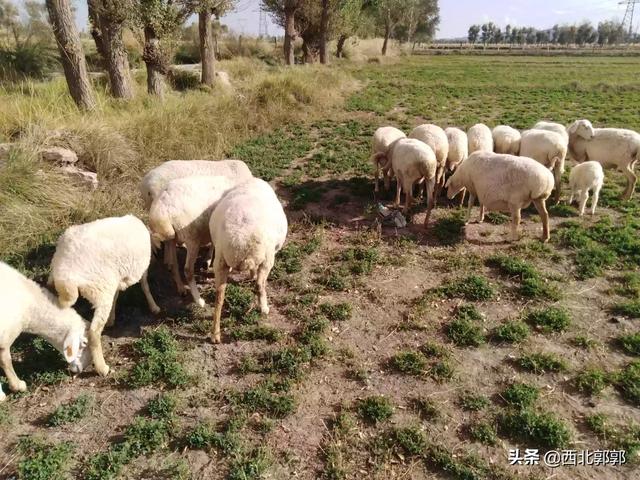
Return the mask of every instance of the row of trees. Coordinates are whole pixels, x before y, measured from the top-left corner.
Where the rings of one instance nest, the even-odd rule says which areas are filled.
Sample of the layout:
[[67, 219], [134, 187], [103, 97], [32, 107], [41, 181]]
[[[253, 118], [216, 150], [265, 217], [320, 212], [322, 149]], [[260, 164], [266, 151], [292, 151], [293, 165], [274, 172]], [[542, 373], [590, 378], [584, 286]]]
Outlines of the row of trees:
[[318, 58], [321, 63], [328, 63], [327, 43], [331, 40], [337, 40], [336, 56], [341, 57], [346, 39], [352, 36], [368, 36], [379, 34], [384, 37], [381, 55], [387, 54], [389, 40], [395, 38], [401, 41], [414, 42], [432, 37], [439, 22], [439, 9], [437, 0], [261, 0], [263, 8], [270, 13], [275, 22], [284, 29], [284, 53], [285, 63], [289, 65], [295, 63], [293, 45], [296, 38], [301, 37], [303, 44], [303, 58], [305, 62], [313, 62]]
[[472, 25], [468, 31], [468, 41], [474, 44], [478, 42], [485, 44], [497, 44], [501, 43], [518, 44], [538, 44], [547, 43], [563, 45], [575, 44], [580, 45], [592, 44], [609, 45], [622, 43], [635, 40], [629, 38], [620, 22], [609, 20], [599, 23], [596, 28], [589, 20], [576, 25], [555, 25], [549, 29], [538, 29], [531, 27], [514, 27], [507, 25], [503, 30], [492, 22], [479, 25]]

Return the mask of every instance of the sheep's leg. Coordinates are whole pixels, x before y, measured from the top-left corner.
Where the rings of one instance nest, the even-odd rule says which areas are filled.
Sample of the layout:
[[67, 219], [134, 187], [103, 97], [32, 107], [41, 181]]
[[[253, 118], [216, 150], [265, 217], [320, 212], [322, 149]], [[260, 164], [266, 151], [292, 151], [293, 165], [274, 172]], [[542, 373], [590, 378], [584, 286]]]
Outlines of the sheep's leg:
[[114, 296], [113, 302], [110, 314], [106, 324], [107, 327], [111, 327], [114, 326], [115, 322], [116, 306], [117, 301], [120, 291], [116, 289], [116, 292]]
[[6, 396], [2, 389], [2, 386], [0, 382], [0, 402], [3, 402], [6, 398]]
[[626, 167], [623, 173], [627, 178], [627, 186], [623, 195], [623, 200], [629, 200], [633, 195], [635, 187], [637, 181], [637, 177], [634, 172], [633, 169], [635, 165], [635, 162]]
[[213, 257], [214, 255], [214, 246], [212, 242], [208, 251], [207, 255], [205, 259], [207, 268], [207, 272], [211, 266]]
[[162, 243], [163, 251], [163, 262], [170, 272], [172, 269], [173, 265], [171, 259], [171, 255], [170, 244], [174, 240], [170, 240]]
[[599, 200], [600, 187], [595, 187], [593, 191], [593, 195], [591, 205], [591, 215], [594, 215], [596, 210], [597, 205]]
[[574, 191], [573, 187], [572, 186], [571, 192], [570, 199], [569, 197], [568, 205], [571, 205], [573, 201], [574, 195], [579, 192]]
[[159, 306], [156, 303], [151, 293], [148, 281], [148, 270], [144, 272], [144, 273], [141, 279], [141, 286], [150, 311], [154, 314], [158, 314], [161, 310]]
[[194, 272], [196, 259], [198, 251], [198, 245], [195, 243], [187, 243], [186, 246], [187, 254], [184, 267], [185, 277], [189, 287], [192, 296], [195, 303], [201, 307], [205, 306], [205, 301], [201, 298], [196, 284]]
[[588, 190], [586, 189], [581, 192], [581, 194], [579, 200], [579, 216], [583, 216], [586, 205], [589, 195]]
[[461, 194], [461, 196], [459, 206], [462, 207], [464, 206], [464, 202], [466, 194], [466, 189], [462, 189]]
[[[375, 176], [375, 183], [374, 192], [377, 193], [379, 192], [379, 183], [380, 171], [380, 167], [376, 159]], [[386, 182], [386, 177], [385, 180]]]
[[512, 208], [511, 213], [512, 217], [511, 234], [511, 241], [517, 241], [519, 238], [518, 232], [521, 219], [521, 213], [520, 208]]
[[397, 181], [396, 196], [394, 204], [394, 207], [398, 208], [400, 205], [401, 190], [402, 190], [401, 182], [399, 177], [397, 177]]
[[469, 193], [468, 207], [467, 214], [466, 222], [464, 223], [468, 224], [469, 223], [471, 219], [472, 209], [476, 199], [475, 195], [471, 193]]
[[424, 222], [424, 229], [428, 228], [428, 224], [430, 219], [431, 212], [434, 207], [434, 183], [435, 179], [430, 179], [426, 184], [427, 206], [427, 210]]
[[171, 270], [176, 287], [179, 295], [186, 295], [187, 290], [183, 282], [181, 277], [180, 272], [178, 265], [177, 255], [177, 251], [175, 239], [166, 242], [170, 251], [170, 256]]
[[105, 326], [111, 306], [107, 304], [103, 304], [95, 307], [94, 315], [88, 333], [89, 346], [92, 356], [94, 367], [97, 373], [102, 376], [107, 376], [110, 370], [104, 359], [101, 342], [101, 335]]
[[405, 202], [404, 211], [405, 215], [409, 215], [412, 204], [413, 196], [413, 186], [407, 187], [405, 184]]
[[19, 379], [14, 370], [10, 354], [10, 350], [8, 346], [7, 348], [0, 348], [0, 366], [4, 371], [7, 378], [9, 387], [11, 391], [18, 392], [23, 392], [27, 390], [27, 386], [25, 382]]
[[478, 222], [478, 223], [482, 224], [484, 222], [485, 216], [485, 208], [484, 204], [480, 204], [480, 216]]
[[270, 266], [265, 262], [258, 267], [256, 280], [258, 288], [259, 293], [260, 309], [262, 314], [268, 315], [270, 310], [268, 305], [266, 288], [267, 280], [273, 261]]
[[561, 194], [561, 179], [562, 181], [561, 163], [563, 162], [557, 161], [553, 171], [554, 175], [554, 181], [555, 189], [554, 200], [556, 204], [559, 203]]
[[214, 271], [216, 286], [216, 302], [215, 306], [213, 327], [211, 335], [211, 338], [214, 343], [221, 343], [221, 329], [220, 327], [222, 311], [227, 283], [228, 275], [230, 269], [217, 254], [214, 263]]
[[546, 203], [545, 199], [539, 199], [533, 201], [534, 205], [540, 216], [542, 221], [543, 227], [543, 232], [542, 241], [546, 243], [550, 240], [549, 217], [548, 212], [546, 208]]
[[390, 187], [391, 180], [395, 175], [393, 168], [390, 167], [388, 168], [383, 168], [384, 184], [385, 190], [389, 191]]

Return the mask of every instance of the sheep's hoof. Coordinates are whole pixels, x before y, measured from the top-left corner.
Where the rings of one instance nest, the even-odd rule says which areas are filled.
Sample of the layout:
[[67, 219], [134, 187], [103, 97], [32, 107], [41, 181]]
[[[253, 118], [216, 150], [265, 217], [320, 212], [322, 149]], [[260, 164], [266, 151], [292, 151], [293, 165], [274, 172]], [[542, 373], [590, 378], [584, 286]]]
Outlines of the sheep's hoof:
[[156, 315], [160, 313], [161, 312], [161, 308], [157, 306], [153, 307], [151, 309], [152, 314]]
[[4, 392], [0, 392], [0, 402], [1, 402], [5, 401], [6, 397], [6, 393], [5, 395]]
[[211, 338], [211, 341], [215, 344], [220, 344], [221, 342], [221, 334], [219, 333], [217, 334], [212, 334], [210, 338]]
[[264, 315], [268, 315], [270, 311], [270, 309], [266, 304], [265, 306], [261, 306], [261, 313]]
[[104, 366], [95, 368], [96, 372], [101, 376], [105, 377], [109, 374], [110, 368], [108, 365], [104, 365]]
[[199, 307], [204, 307], [206, 306], [206, 302], [201, 298], [196, 301], [198, 302], [196, 302]]
[[541, 240], [543, 244], [544, 243], [548, 243], [550, 239], [550, 237], [548, 234], [547, 236], [543, 236]]
[[27, 385], [25, 381], [20, 380], [18, 383], [16, 388], [12, 388], [13, 391], [18, 392], [26, 392], [27, 390]]

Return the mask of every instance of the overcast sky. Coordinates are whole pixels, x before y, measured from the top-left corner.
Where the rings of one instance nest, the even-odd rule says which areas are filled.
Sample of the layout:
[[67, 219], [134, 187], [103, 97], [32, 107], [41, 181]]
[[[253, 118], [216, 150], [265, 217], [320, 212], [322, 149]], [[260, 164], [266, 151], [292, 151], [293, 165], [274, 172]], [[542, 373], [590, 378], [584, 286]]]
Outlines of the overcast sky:
[[[601, 20], [616, 18], [621, 20], [625, 12], [625, 5], [619, 5], [619, 0], [440, 0], [441, 18], [440, 28], [437, 36], [441, 38], [466, 37], [468, 28], [471, 24], [492, 21], [502, 27], [508, 24], [520, 26], [530, 26], [547, 29], [557, 23], [572, 23], [587, 19], [596, 23]], [[259, 30], [259, 0], [239, 0], [234, 11], [223, 18], [223, 22], [236, 32], [251, 35], [257, 34]], [[86, 0], [74, 0], [78, 14], [78, 24], [82, 29], [86, 29], [87, 21]], [[281, 29], [268, 20], [269, 34], [282, 34]], [[640, 3], [636, 8], [636, 26], [640, 18]]]

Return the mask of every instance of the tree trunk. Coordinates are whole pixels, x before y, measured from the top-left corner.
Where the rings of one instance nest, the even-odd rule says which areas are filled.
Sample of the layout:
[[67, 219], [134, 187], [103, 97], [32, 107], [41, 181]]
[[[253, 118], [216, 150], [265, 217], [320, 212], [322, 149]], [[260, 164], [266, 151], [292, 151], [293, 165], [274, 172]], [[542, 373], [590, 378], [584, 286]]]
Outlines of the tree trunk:
[[123, 24], [120, 22], [112, 22], [107, 19], [102, 19], [101, 23], [103, 27], [103, 37], [106, 47], [107, 59], [106, 63], [109, 76], [111, 93], [115, 98], [130, 99], [134, 98], [134, 90], [130, 73], [130, 69], [127, 52], [123, 40]]
[[207, 10], [199, 12], [199, 31], [200, 49], [202, 73], [201, 76], [201, 83], [208, 86], [213, 86], [215, 77], [215, 49], [213, 36], [212, 19], [211, 11]]
[[83, 110], [93, 110], [96, 105], [93, 91], [88, 76], [85, 57], [73, 14], [68, 0], [46, 0], [46, 5], [56, 41], [60, 54], [66, 79], [71, 96], [79, 108]]
[[147, 70], [147, 87], [149, 95], [163, 96], [164, 82], [163, 76], [167, 71], [165, 66], [160, 44], [160, 40], [152, 26], [146, 26], [144, 29], [145, 43], [143, 55]]
[[294, 48], [293, 43], [295, 39], [295, 23], [294, 10], [286, 10], [285, 13], [285, 28], [284, 49], [285, 63], [288, 65], [292, 65], [295, 63], [294, 56]]
[[107, 55], [104, 42], [102, 35], [100, 17], [98, 13], [99, 8], [98, 4], [99, 0], [88, 0], [88, 14], [90, 25], [90, 32], [95, 42], [97, 51], [102, 60], [103, 67], [106, 71], [106, 61]]
[[348, 37], [348, 36], [344, 34], [340, 35], [337, 41], [336, 52], [336, 54], [335, 54], [337, 58], [343, 58], [343, 52], [344, 46]]
[[322, 8], [321, 17], [319, 54], [321, 64], [328, 64], [327, 45], [327, 35], [329, 16], [329, 0], [322, 0]]
[[387, 51], [388, 42], [390, 37], [391, 31], [391, 30], [389, 23], [385, 24], [385, 35], [381, 53], [384, 57], [386, 55]]

